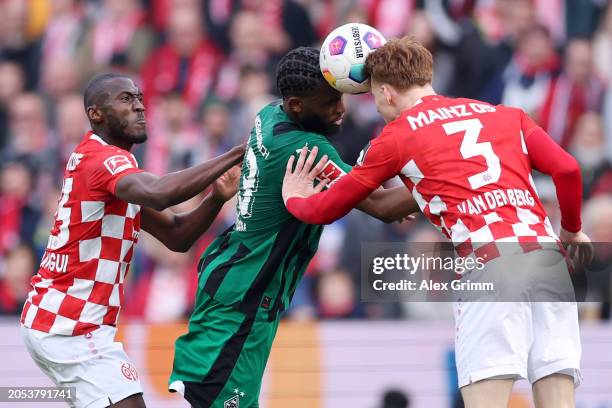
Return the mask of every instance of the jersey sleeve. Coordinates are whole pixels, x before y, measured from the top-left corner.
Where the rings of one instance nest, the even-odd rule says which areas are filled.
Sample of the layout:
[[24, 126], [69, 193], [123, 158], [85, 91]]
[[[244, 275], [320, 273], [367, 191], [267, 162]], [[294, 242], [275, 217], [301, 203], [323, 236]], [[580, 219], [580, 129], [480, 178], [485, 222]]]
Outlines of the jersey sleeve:
[[553, 139], [526, 114], [522, 112], [522, 128], [526, 148], [532, 168], [550, 176], [555, 186], [561, 214], [561, 224], [564, 229], [571, 232], [578, 232], [581, 228], [582, 180], [580, 169], [576, 160], [556, 143]]
[[[313, 146], [318, 146], [318, 153], [314, 163], [316, 163], [326, 154], [328, 158], [328, 162], [316, 179], [318, 181], [328, 180], [328, 186], [330, 186], [351, 171], [352, 167], [343, 161], [334, 147], [324, 137], [318, 137], [316, 138], [310, 138], [307, 143], [307, 148], [310, 150]], [[297, 149], [295, 153], [299, 153], [300, 149]]]
[[534, 132], [539, 129], [543, 131], [543, 129], [537, 124], [535, 122], [532, 118], [523, 111], [521, 109], [521, 129], [525, 138], [527, 138]]
[[89, 185], [92, 190], [105, 194], [109, 193], [114, 195], [117, 182], [123, 177], [127, 175], [142, 172], [143, 170], [138, 168], [138, 164], [133, 156], [129, 153], [116, 150], [108, 150], [96, 155], [91, 172], [89, 180]]
[[397, 141], [392, 128], [386, 127], [381, 134], [370, 143], [361, 153], [356, 165], [349, 174], [359, 183], [371, 189], [376, 189], [387, 180], [398, 174], [401, 170], [401, 166]]

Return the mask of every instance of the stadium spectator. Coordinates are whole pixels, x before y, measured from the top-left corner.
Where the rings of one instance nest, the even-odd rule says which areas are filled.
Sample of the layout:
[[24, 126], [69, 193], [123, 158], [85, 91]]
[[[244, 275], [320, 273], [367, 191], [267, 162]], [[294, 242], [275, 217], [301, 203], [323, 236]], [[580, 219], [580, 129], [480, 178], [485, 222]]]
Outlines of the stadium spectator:
[[232, 131], [232, 124], [230, 120], [230, 112], [227, 106], [223, 103], [211, 101], [204, 106], [201, 118], [201, 135], [194, 152], [194, 162], [200, 162], [216, 155], [220, 152], [227, 151], [229, 145], [233, 145], [239, 143], [247, 138], [247, 134], [238, 134]]
[[172, 12], [168, 21], [167, 32], [167, 41], [151, 53], [146, 62], [142, 67], [143, 90], [145, 97], [145, 106], [152, 108], [152, 115], [156, 114], [156, 103], [161, 95], [171, 92], [178, 92], [182, 94], [189, 108], [194, 111], [209, 93], [212, 88], [221, 60], [221, 54], [213, 44], [206, 37], [199, 13], [185, 8], [180, 8]]
[[35, 194], [45, 194], [56, 181], [54, 177], [58, 174], [60, 165], [57, 152], [57, 142], [50, 126], [48, 114], [41, 94], [31, 92], [20, 94], [12, 100], [9, 109], [9, 136], [7, 145], [2, 152], [2, 157], [6, 160], [19, 159], [25, 161], [31, 169], [36, 174], [34, 190]]
[[[192, 261], [193, 257], [188, 253], [179, 253], [170, 251], [158, 241], [146, 236], [143, 243], [150, 257], [144, 270], [139, 277], [134, 287], [130, 289], [129, 295], [131, 299], [130, 305], [124, 314], [132, 318], [139, 318], [154, 323], [160, 323], [176, 321], [186, 317], [191, 310], [195, 297], [197, 282], [197, 274], [195, 266]], [[191, 209], [192, 205], [183, 206], [183, 210]]]
[[454, 56], [450, 49], [437, 39], [431, 18], [426, 12], [420, 11], [416, 11], [407, 25], [408, 30], [407, 34], [413, 36], [415, 40], [424, 45], [434, 56], [434, 89], [441, 93], [446, 94], [451, 87], [451, 81], [454, 79], [453, 72], [455, 65]]
[[245, 8], [254, 10], [260, 14], [263, 22], [263, 34], [264, 42], [276, 61], [287, 51], [292, 48], [303, 46], [310, 46], [317, 42], [317, 37], [308, 12], [303, 5], [294, 0], [241, 0]]
[[238, 88], [238, 92], [235, 99], [230, 103], [231, 121], [234, 135], [239, 138], [245, 138], [250, 134], [256, 114], [263, 107], [275, 99], [270, 93], [270, 78], [265, 70], [250, 66], [246, 66], [241, 69], [239, 79]]
[[376, 27], [380, 27], [380, 32], [387, 38], [402, 36], [405, 32], [406, 21], [414, 21], [414, 17], [413, 13], [416, 1], [414, 0], [409, 0], [398, 2], [391, 0], [374, 0], [369, 3], [367, 11], [367, 20], [371, 22]]
[[319, 274], [315, 285], [316, 293], [318, 316], [322, 318], [338, 318], [359, 317], [361, 306], [357, 299], [357, 291], [351, 278], [347, 271], [340, 269], [334, 269]]
[[61, 162], [59, 166], [62, 170], [68, 161], [70, 155], [78, 143], [80, 142], [88, 128], [88, 121], [83, 109], [83, 103], [82, 96], [77, 94], [72, 94], [64, 96], [60, 99], [56, 107], [55, 113], [56, 117], [55, 130], [58, 139], [59, 147], [59, 154]]
[[51, 59], [59, 57], [70, 57], [74, 56], [84, 33], [85, 26], [84, 19], [83, 10], [80, 4], [74, 0], [56, 0], [49, 2], [50, 14], [46, 23], [46, 27], [42, 36], [41, 49], [41, 65], [45, 66]]
[[605, 155], [604, 142], [604, 132], [602, 118], [597, 112], [588, 112], [579, 117], [576, 123], [571, 143], [568, 150], [577, 160], [581, 168], [583, 179], [583, 196], [588, 199], [594, 191], [602, 192], [606, 191], [612, 193], [612, 169]]
[[10, 251], [19, 245], [20, 243], [31, 244], [33, 238], [34, 230], [39, 218], [39, 211], [33, 206], [31, 194], [33, 182], [31, 173], [27, 166], [21, 162], [10, 162], [5, 164], [0, 173], [0, 256]]
[[24, 82], [24, 74], [21, 66], [13, 62], [7, 61], [2, 61], [0, 64], [0, 151], [4, 148], [7, 142], [8, 134], [8, 108], [11, 102], [17, 95], [23, 91], [25, 83]]
[[600, 27], [594, 37], [593, 44], [593, 54], [594, 68], [596, 73], [609, 84], [612, 83], [612, 4], [609, 4], [605, 13], [602, 18]]
[[232, 21], [229, 33], [229, 37], [231, 48], [227, 49], [231, 51], [224, 62], [220, 70], [218, 81], [215, 90], [215, 95], [225, 101], [230, 101], [234, 99], [239, 92], [241, 70], [247, 67], [253, 67], [273, 73], [273, 69], [270, 65], [270, 58], [268, 50], [262, 38], [262, 29], [263, 23], [259, 14], [252, 11], [239, 11]]
[[78, 93], [81, 79], [81, 73], [78, 66], [72, 57], [63, 55], [54, 55], [47, 60], [41, 73], [39, 89], [47, 97], [47, 102], [51, 109], [58, 103], [59, 99], [70, 94]]
[[[49, 232], [53, 227], [55, 216], [55, 212], [57, 211], [58, 199], [61, 195], [61, 184], [50, 190], [46, 195], [42, 197], [42, 201], [38, 204], [40, 207], [40, 214], [34, 228], [32, 238], [32, 247], [35, 252], [37, 261], [43, 257], [47, 244], [48, 244]], [[37, 268], [33, 268], [32, 273], [35, 273]]]
[[395, 389], [391, 389], [385, 391], [382, 398], [382, 402], [379, 408], [410, 408], [411, 403], [409, 395], [404, 392], [400, 390]]
[[5, 0], [0, 3], [0, 14], [3, 20], [0, 26], [0, 59], [13, 61], [19, 64], [22, 68], [25, 74], [26, 89], [34, 89], [38, 82], [40, 63], [39, 41], [28, 38], [26, 30], [26, 23], [28, 2], [20, 0]]
[[571, 137], [578, 118], [586, 111], [601, 111], [605, 89], [605, 85], [595, 74], [593, 70], [593, 57], [591, 43], [585, 39], [573, 39], [568, 44], [566, 51], [564, 66], [561, 74], [550, 82], [546, 97], [539, 113], [540, 124], [562, 147], [567, 148], [571, 143]]
[[103, 0], [101, 8], [89, 30], [86, 32], [78, 51], [78, 56], [81, 63], [82, 75], [87, 78], [106, 69], [110, 66], [128, 73], [134, 73], [139, 72], [153, 45], [153, 32], [146, 24], [146, 14], [139, 0]]
[[0, 314], [4, 314], [19, 315], [30, 288], [29, 282], [36, 264], [36, 260], [33, 252], [30, 247], [23, 245], [19, 245], [10, 251], [6, 256], [3, 266], [0, 271]]
[[[586, 311], [591, 312], [591, 318], [609, 320], [611, 313], [611, 306], [610, 302], [612, 290], [612, 252], [610, 244], [612, 241], [612, 193], [601, 194], [589, 200], [586, 204], [584, 210], [585, 231], [590, 233], [595, 243], [595, 256], [592, 264], [588, 266], [588, 282], [591, 299], [600, 302]], [[581, 311], [585, 311], [585, 307]]]
[[[510, 50], [510, 54], [506, 54], [506, 63], [511, 58], [511, 51], [517, 44], [521, 36], [533, 26], [536, 22], [536, 12], [533, 0], [496, 0], [491, 2], [478, 2], [475, 7], [473, 16], [474, 15], [486, 41], [495, 44], [503, 44], [506, 50]], [[502, 57], [499, 62], [504, 62]]]
[[508, 66], [500, 72], [496, 76], [487, 87], [480, 99], [493, 104], [503, 104], [520, 108], [532, 115], [537, 112], [544, 100], [549, 83], [557, 75], [559, 68], [559, 59], [553, 47], [552, 38], [545, 27], [537, 25], [528, 29], [520, 37], [517, 48]]
[[199, 133], [199, 129], [195, 125], [192, 111], [179, 93], [171, 92], [160, 97], [158, 114], [153, 117], [149, 129], [149, 142], [146, 147], [145, 160], [150, 171], [159, 174], [175, 171], [188, 167], [192, 162], [191, 157], [196, 146]]

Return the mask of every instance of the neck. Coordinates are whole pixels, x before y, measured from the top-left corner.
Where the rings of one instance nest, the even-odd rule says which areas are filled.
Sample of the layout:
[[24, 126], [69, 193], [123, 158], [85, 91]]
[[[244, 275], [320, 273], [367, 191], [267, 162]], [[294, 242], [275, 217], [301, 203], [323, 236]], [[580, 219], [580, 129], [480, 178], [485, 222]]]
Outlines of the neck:
[[118, 147], [125, 150], [130, 151], [133, 144], [110, 136], [108, 130], [102, 129], [96, 127], [92, 127], [92, 131], [103, 140], [107, 143]]
[[400, 112], [404, 110], [409, 109], [416, 105], [418, 101], [427, 96], [436, 95], [436, 93], [431, 85], [432, 84], [427, 84], [423, 86], [416, 86], [411, 88], [407, 90], [399, 96], [398, 101], [398, 108], [400, 108]]
[[282, 106], [282, 108], [286, 115], [293, 121], [297, 123], [299, 123], [298, 119], [294, 114], [289, 108], [287, 101], [283, 99]]

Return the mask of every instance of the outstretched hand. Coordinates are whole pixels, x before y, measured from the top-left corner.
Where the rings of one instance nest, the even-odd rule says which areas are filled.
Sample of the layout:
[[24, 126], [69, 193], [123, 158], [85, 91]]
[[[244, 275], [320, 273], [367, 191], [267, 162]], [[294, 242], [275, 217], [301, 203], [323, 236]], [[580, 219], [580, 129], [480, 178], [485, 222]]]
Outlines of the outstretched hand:
[[316, 176], [321, 173], [328, 160], [327, 155], [324, 155], [318, 163], [313, 167], [314, 162], [318, 153], [318, 149], [315, 145], [310, 152], [305, 145], [300, 152], [294, 169], [293, 166], [295, 159], [293, 155], [289, 158], [283, 182], [282, 194], [285, 205], [290, 198], [297, 197], [305, 198], [320, 192], [327, 184], [329, 180], [323, 180], [314, 187], [313, 182]]
[[236, 194], [239, 184], [241, 173], [241, 165], [235, 165], [226, 172], [221, 175], [218, 179], [213, 182], [213, 190], [212, 195], [217, 199], [224, 202], [232, 198]]

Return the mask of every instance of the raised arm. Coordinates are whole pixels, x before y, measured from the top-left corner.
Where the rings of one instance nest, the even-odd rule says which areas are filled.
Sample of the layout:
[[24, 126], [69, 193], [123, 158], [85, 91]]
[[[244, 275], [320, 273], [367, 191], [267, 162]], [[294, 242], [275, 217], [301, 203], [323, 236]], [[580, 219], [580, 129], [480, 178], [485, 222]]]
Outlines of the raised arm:
[[168, 249], [178, 252], [186, 252], [210, 226], [227, 200], [234, 196], [237, 190], [241, 170], [236, 166], [220, 176], [213, 184], [213, 191], [192, 211], [181, 213], [175, 213], [170, 210], [166, 210], [162, 212], [146, 207], [142, 208], [141, 218], [142, 228], [163, 243]]
[[117, 182], [115, 190], [115, 195], [122, 200], [160, 211], [189, 199], [200, 193], [222, 174], [234, 165], [242, 161], [245, 149], [243, 144], [233, 148], [228, 152], [196, 166], [159, 177], [150, 173], [143, 172], [126, 175]]
[[352, 177], [352, 172], [335, 182], [327, 191], [322, 192], [325, 182], [313, 187], [313, 181], [326, 165], [327, 157], [323, 156], [317, 165], [312, 167], [318, 150], [314, 147], [312, 152], [306, 157], [306, 149], [302, 149], [294, 169], [294, 157], [289, 159], [283, 184], [283, 196], [287, 209], [297, 218], [305, 222], [313, 224], [328, 224], [346, 215], [352, 208], [356, 207], [373, 216], [387, 222], [399, 220], [418, 210], [418, 205], [404, 186], [386, 190], [364, 185]]

